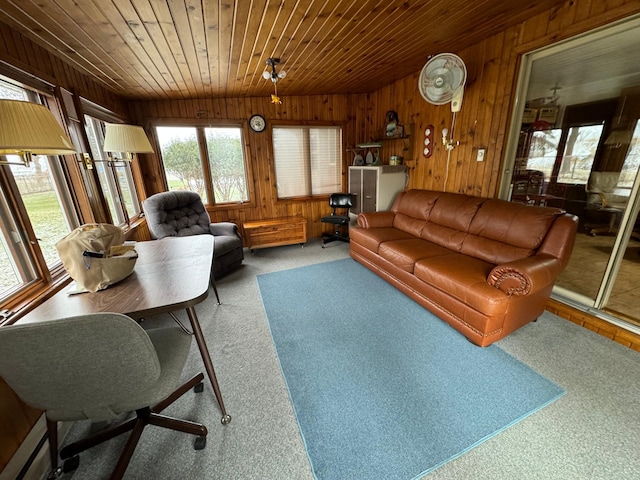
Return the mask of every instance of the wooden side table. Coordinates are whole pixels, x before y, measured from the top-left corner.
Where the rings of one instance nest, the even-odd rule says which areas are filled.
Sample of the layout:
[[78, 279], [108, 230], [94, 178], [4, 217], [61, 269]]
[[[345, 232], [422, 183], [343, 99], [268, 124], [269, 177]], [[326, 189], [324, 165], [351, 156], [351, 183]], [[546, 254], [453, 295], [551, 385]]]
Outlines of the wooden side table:
[[243, 225], [246, 245], [252, 253], [254, 249], [294, 244], [299, 243], [302, 247], [307, 240], [306, 219], [300, 216], [278, 218], [246, 222]]

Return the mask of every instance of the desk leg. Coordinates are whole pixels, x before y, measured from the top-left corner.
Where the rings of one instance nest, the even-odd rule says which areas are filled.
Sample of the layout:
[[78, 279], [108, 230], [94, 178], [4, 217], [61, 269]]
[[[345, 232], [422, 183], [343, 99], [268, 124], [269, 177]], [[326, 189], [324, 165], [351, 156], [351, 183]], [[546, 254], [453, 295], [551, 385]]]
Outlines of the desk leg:
[[221, 393], [210, 356], [194, 307], [188, 307], [186, 310], [198, 345], [205, 368], [213, 388], [219, 406], [223, 415], [221, 421], [222, 424], [227, 424], [231, 421], [231, 417], [226, 412]]

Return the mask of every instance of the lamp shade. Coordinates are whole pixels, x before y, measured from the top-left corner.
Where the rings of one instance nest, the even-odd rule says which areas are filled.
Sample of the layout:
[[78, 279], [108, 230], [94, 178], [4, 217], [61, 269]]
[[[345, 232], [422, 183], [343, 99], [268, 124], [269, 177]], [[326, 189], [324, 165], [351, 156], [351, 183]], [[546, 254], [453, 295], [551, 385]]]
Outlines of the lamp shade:
[[25, 101], [13, 100], [0, 100], [0, 155], [60, 155], [77, 153], [71, 141], [52, 114], [45, 106]]
[[153, 153], [153, 149], [143, 128], [137, 125], [115, 124], [106, 123], [104, 146], [103, 151], [108, 152], [146, 153]]

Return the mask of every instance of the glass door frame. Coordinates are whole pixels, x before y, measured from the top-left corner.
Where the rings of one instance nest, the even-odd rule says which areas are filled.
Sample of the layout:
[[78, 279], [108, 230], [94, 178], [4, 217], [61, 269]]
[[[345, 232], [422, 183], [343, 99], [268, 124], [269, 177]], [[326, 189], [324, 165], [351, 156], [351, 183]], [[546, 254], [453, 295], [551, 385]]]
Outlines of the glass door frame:
[[[640, 28], [640, 16], [636, 16], [600, 28], [535, 51], [522, 55], [520, 70], [517, 80], [514, 101], [509, 126], [509, 131], [497, 197], [508, 200], [511, 198], [512, 178], [514, 174], [519, 138], [532, 69], [535, 61], [555, 54], [569, 48], [584, 44], [632, 28]], [[630, 194], [629, 202], [622, 215], [620, 227], [615, 239], [612, 252], [607, 263], [602, 281], [594, 299], [558, 286], [554, 287], [552, 296], [569, 305], [622, 327], [640, 334], [640, 328], [608, 313], [603, 310], [609, 299], [634, 227], [634, 223], [640, 211], [640, 169], [638, 169]]]

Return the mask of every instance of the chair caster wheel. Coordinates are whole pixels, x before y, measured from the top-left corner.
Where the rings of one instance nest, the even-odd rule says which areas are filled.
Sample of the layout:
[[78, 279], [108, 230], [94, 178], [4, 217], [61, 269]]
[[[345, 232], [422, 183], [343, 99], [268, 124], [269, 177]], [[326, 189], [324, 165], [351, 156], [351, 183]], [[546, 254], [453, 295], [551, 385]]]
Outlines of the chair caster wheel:
[[205, 436], [199, 436], [195, 439], [194, 444], [194, 449], [196, 450], [200, 450], [204, 449], [206, 445], [207, 437]]
[[73, 471], [77, 469], [79, 465], [80, 459], [78, 455], [75, 455], [64, 461], [63, 468], [63, 472], [67, 473]]
[[194, 386], [193, 391], [196, 393], [202, 393], [204, 389], [204, 385], [202, 382]]
[[61, 467], [59, 467], [54, 470], [51, 471], [47, 477], [47, 480], [54, 480], [60, 477], [63, 473], [63, 468]]
[[231, 416], [227, 415], [225, 415], [221, 418], [221, 422], [224, 426], [225, 425], [231, 422]]

